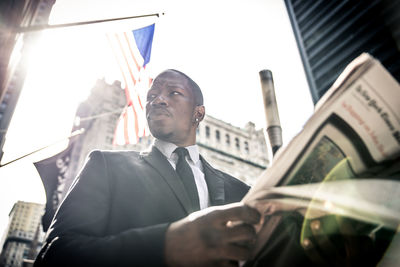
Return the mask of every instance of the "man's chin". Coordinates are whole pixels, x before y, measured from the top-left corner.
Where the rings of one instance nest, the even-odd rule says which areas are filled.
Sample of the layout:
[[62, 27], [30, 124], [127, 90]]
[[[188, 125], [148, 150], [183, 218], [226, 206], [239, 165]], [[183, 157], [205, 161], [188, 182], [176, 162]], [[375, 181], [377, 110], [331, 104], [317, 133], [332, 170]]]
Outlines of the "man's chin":
[[160, 140], [167, 141], [172, 137], [173, 133], [169, 131], [162, 130], [156, 129], [150, 129], [152, 136]]

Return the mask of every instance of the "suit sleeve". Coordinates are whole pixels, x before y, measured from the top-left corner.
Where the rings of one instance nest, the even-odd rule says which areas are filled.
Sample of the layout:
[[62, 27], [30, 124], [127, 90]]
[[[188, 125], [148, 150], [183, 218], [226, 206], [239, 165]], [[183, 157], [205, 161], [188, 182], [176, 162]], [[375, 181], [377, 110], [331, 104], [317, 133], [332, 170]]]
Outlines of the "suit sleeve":
[[108, 174], [107, 163], [101, 151], [94, 151], [89, 155], [89, 159], [75, 181], [56, 214], [49, 231], [46, 241], [35, 262], [35, 267], [44, 266], [162, 266], [164, 259], [164, 248], [165, 234], [168, 224], [153, 225], [143, 228], [136, 228], [112, 235], [105, 235], [107, 227], [112, 195], [111, 193], [112, 181]]
[[243, 198], [248, 192], [250, 188], [249, 186], [238, 179], [225, 173], [223, 173], [224, 176], [226, 180], [225, 185], [225, 194], [226, 192], [225, 199], [226, 203], [225, 204], [241, 201]]

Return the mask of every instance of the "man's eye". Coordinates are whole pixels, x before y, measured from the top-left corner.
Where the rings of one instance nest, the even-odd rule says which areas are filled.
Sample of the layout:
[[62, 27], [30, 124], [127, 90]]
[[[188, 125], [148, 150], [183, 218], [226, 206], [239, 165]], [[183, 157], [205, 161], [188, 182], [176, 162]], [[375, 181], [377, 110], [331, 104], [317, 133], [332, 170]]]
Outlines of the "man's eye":
[[177, 91], [173, 91], [169, 94], [174, 95], [181, 95], [183, 94]]
[[157, 96], [154, 94], [150, 94], [148, 95], [147, 96], [147, 100], [150, 100], [155, 98]]

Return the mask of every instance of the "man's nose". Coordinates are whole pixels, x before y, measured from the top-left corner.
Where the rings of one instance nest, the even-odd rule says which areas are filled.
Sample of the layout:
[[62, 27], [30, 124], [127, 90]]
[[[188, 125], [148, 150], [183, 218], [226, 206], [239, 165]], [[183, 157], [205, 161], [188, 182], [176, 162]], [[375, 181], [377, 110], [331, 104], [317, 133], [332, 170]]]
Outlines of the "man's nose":
[[167, 106], [168, 104], [168, 103], [165, 96], [161, 94], [157, 96], [151, 101], [151, 105], [158, 105]]

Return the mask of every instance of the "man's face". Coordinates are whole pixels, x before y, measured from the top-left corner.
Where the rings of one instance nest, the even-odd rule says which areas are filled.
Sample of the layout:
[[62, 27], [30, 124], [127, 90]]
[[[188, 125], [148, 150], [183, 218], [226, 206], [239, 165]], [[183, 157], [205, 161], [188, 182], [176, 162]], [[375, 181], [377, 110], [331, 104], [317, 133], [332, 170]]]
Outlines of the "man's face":
[[196, 126], [194, 122], [195, 103], [193, 93], [186, 78], [180, 74], [176, 72], [168, 70], [160, 74], [154, 81], [152, 86], [147, 95], [146, 112], [146, 116], [150, 130], [153, 136], [161, 140], [173, 143], [179, 146], [186, 146], [194, 144], [195, 140], [195, 132]]

